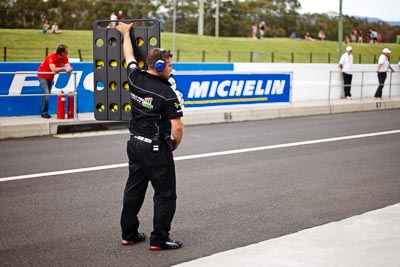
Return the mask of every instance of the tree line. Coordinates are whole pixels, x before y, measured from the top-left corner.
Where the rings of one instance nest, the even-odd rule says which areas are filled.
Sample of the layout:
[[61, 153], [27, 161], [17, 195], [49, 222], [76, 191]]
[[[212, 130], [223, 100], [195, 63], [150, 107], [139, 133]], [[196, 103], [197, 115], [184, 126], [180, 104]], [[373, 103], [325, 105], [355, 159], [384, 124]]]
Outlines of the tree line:
[[[125, 19], [136, 18], [155, 18], [161, 21], [163, 31], [173, 32], [173, 7], [176, 6], [176, 32], [181, 33], [197, 34], [198, 30], [199, 0], [71, 0], [1, 0], [0, 5], [0, 28], [6, 28], [41, 29], [44, 20], [48, 20], [52, 24], [55, 20], [62, 29], [77, 30], [92, 30], [92, 23], [96, 20], [109, 20], [111, 12], [123, 11]], [[228, 37], [252, 37], [251, 25], [265, 21], [266, 26], [265, 37], [289, 37], [292, 32], [301, 37], [308, 31], [312, 37], [316, 38], [319, 31], [324, 31], [328, 40], [338, 41], [338, 14], [298, 14], [301, 4], [296, 0], [204, 0], [204, 34], [212, 36], [216, 33], [216, 23], [217, 2], [219, 6], [219, 24], [218, 35]], [[396, 42], [396, 36], [400, 31], [400, 26], [392, 26], [382, 21], [372, 21], [349, 16], [343, 16], [343, 36], [350, 35], [352, 30], [356, 29], [366, 33], [372, 28], [381, 34], [383, 42]]]

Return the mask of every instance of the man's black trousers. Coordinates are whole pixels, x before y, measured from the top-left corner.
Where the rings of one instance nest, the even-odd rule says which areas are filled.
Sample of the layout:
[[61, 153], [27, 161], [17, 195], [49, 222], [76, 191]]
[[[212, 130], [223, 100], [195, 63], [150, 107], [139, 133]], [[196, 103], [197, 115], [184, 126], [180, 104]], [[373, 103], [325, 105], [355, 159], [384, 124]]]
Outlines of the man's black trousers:
[[378, 77], [379, 85], [374, 96], [375, 97], [380, 98], [382, 97], [382, 93], [385, 81], [387, 77], [387, 72], [378, 72]]
[[138, 233], [139, 222], [138, 215], [143, 203], [149, 181], [150, 181], [154, 189], [154, 195], [153, 199], [154, 205], [153, 230], [150, 239], [150, 245], [157, 246], [161, 245], [169, 239], [169, 234], [171, 227], [171, 223], [175, 213], [176, 207], [176, 184], [175, 167], [172, 153], [165, 142], [160, 142], [158, 151], [154, 151], [153, 144], [131, 137], [127, 144], [127, 151], [129, 162], [129, 175], [124, 192], [123, 207], [121, 218], [122, 238], [129, 241], [133, 239]]
[[351, 97], [351, 88], [352, 78], [352, 74], [345, 73], [343, 72], [344, 91], [344, 97]]

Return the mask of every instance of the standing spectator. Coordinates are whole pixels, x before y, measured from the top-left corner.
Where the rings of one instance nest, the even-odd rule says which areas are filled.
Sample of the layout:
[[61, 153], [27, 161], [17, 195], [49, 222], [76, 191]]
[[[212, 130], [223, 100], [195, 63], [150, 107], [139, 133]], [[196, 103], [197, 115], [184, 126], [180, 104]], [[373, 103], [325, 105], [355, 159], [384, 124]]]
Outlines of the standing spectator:
[[378, 39], [378, 35], [377, 30], [376, 32], [373, 28], [370, 32], [371, 37], [370, 39], [370, 43], [372, 44], [376, 44]]
[[389, 68], [393, 73], [395, 71], [394, 70], [390, 65], [388, 57], [390, 56], [391, 52], [388, 48], [384, 48], [378, 60], [378, 66], [377, 70], [379, 85], [375, 94], [374, 97], [378, 99], [382, 99], [382, 92], [386, 78], [387, 78], [387, 72]]
[[148, 70], [144, 71], [140, 70], [132, 46], [130, 32], [133, 23], [127, 24], [120, 22], [116, 28], [124, 38], [123, 49], [124, 57], [128, 65], [127, 70], [132, 107], [130, 125], [129, 129], [131, 137], [127, 145], [127, 152], [129, 160], [129, 174], [124, 193], [122, 214], [121, 215], [122, 245], [133, 245], [146, 239], [146, 234], [138, 232], [139, 223], [138, 214], [144, 201], [149, 181], [152, 185], [154, 190], [154, 201], [153, 230], [150, 238], [150, 251], [180, 249], [184, 242], [170, 239], [171, 224], [176, 210], [176, 178], [173, 152], [179, 145], [183, 136], [184, 125], [181, 119], [183, 112], [177, 96], [168, 81], [172, 70], [172, 55], [169, 51], [157, 48], [149, 51], [147, 58]]
[[352, 51], [352, 47], [351, 46], [347, 46], [346, 48], [346, 52], [342, 54], [342, 55], [339, 61], [339, 67], [342, 72], [344, 87], [344, 95], [345, 99], [352, 99], [351, 94], [352, 73], [353, 59]]
[[263, 21], [262, 21], [259, 26], [260, 39], [262, 39], [264, 36], [266, 28], [265, 22]]
[[[42, 74], [39, 72], [51, 72], [58, 73], [65, 70], [67, 73], [71, 73], [73, 69], [72, 68], [69, 63], [68, 56], [68, 47], [62, 44], [58, 46], [58, 47], [55, 53], [49, 54], [41, 64], [38, 69], [38, 75], [39, 81], [43, 94], [50, 94], [52, 87], [54, 83], [54, 74]], [[51, 118], [48, 112], [48, 106], [49, 96], [42, 96], [41, 113], [41, 117], [46, 119]]]
[[371, 39], [371, 30], [369, 30], [367, 34], [365, 36], [365, 42], [370, 44], [372, 40]]
[[109, 27], [114, 28], [116, 27], [116, 23], [118, 19], [116, 14], [114, 13], [116, 12], [112, 12], [110, 16], [110, 22], [111, 20]]
[[59, 30], [59, 27], [57, 23], [58, 22], [54, 22], [52, 26], [51, 31], [53, 34], [62, 34], [60, 33], [63, 31]]
[[252, 35], [253, 39], [257, 39], [257, 34], [258, 28], [256, 22], [252, 25]]
[[117, 20], [123, 20], [124, 18], [122, 9], [121, 11], [120, 9], [117, 16]]
[[345, 44], [349, 44], [350, 43], [350, 39], [348, 35], [346, 35], [344, 41]]
[[351, 42], [356, 42], [358, 33], [357, 29], [353, 29], [351, 33]]
[[358, 33], [358, 41], [357, 39], [358, 43], [363, 43], [363, 35], [362, 30], [359, 30]]
[[381, 33], [377, 33], [377, 43], [381, 43], [382, 41], [382, 37]]

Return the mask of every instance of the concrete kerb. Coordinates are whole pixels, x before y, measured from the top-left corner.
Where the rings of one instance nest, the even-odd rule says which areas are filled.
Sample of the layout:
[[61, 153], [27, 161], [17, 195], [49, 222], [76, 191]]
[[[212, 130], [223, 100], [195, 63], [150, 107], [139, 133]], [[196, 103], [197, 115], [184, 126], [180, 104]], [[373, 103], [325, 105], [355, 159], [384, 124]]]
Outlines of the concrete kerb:
[[25, 124], [11, 124], [3, 125], [5, 124], [0, 124], [0, 140], [4, 139], [15, 138], [20, 138], [34, 136], [45, 136], [50, 135], [49, 127], [47, 124], [41, 123], [27, 123]]
[[93, 113], [83, 113], [79, 115], [79, 119], [73, 119], [57, 120], [54, 115], [51, 119], [42, 119], [39, 115], [33, 116], [5, 117], [0, 117], [0, 140], [4, 139], [17, 138], [54, 135], [62, 133], [94, 131], [101, 131], [115, 129], [127, 128], [128, 122], [116, 121], [96, 121]]
[[[369, 99], [357, 100], [335, 100], [330, 102], [326, 101], [315, 101], [264, 105], [240, 106], [230, 106], [201, 109], [188, 109], [184, 110], [184, 116], [183, 120], [185, 125], [194, 125], [236, 122], [260, 120], [305, 116], [367, 111], [394, 109], [400, 108], [400, 97], [384, 100]], [[54, 135], [64, 133], [84, 132], [89, 131], [100, 131], [118, 129], [126, 129], [129, 123], [125, 121], [96, 121], [93, 113], [83, 113], [78, 115], [78, 119], [68, 120], [58, 120], [54, 118], [47, 120], [43, 119], [38, 116], [10, 117], [0, 117], [0, 139], [18, 138], [40, 136]]]
[[93, 118], [92, 120], [77, 120], [58, 122], [49, 122], [49, 129], [50, 135], [63, 134], [63, 133], [86, 132], [101, 131], [128, 128], [128, 121], [98, 121]]

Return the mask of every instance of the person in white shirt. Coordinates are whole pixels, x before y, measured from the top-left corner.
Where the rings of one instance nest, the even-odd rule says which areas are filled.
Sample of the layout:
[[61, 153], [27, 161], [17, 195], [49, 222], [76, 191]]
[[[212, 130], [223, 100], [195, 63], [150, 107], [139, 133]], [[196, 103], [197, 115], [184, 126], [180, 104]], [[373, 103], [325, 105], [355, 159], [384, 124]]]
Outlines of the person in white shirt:
[[110, 16], [110, 22], [109, 27], [114, 28], [116, 27], [116, 24], [118, 19], [116, 14], [114, 13], [116, 12], [112, 12]]
[[390, 65], [388, 57], [390, 56], [391, 52], [388, 48], [384, 48], [378, 60], [378, 66], [377, 70], [379, 85], [374, 96], [375, 98], [379, 98], [382, 99], [382, 93], [385, 81], [387, 77], [387, 72], [389, 68], [393, 73], [395, 71], [394, 70]]
[[339, 67], [342, 72], [343, 77], [344, 91], [344, 98], [347, 99], [352, 99], [351, 96], [351, 91], [352, 75], [353, 57], [352, 53], [352, 49], [351, 45], [346, 47], [346, 52], [341, 55], [339, 62]]

